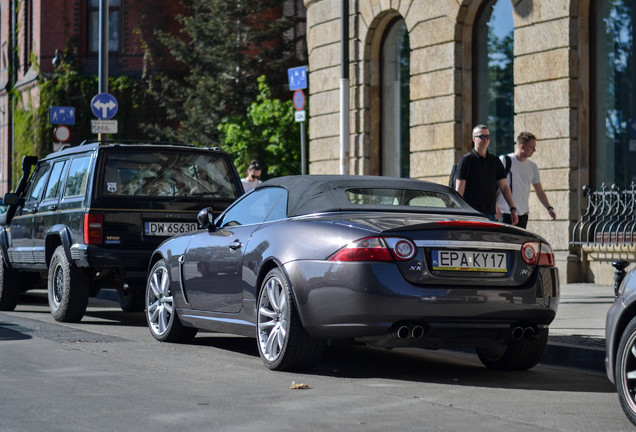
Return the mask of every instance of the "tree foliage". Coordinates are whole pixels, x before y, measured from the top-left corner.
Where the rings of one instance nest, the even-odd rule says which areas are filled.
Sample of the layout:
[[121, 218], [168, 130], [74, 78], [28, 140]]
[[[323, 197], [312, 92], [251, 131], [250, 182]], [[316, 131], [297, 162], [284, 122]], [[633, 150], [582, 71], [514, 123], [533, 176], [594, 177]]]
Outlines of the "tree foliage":
[[[29, 92], [21, 93], [15, 89], [13, 96], [16, 104], [15, 115], [14, 147], [12, 158], [12, 184], [16, 184], [20, 176], [20, 164], [23, 155], [44, 156], [53, 150], [54, 133], [55, 125], [50, 124], [48, 111], [51, 106], [69, 106], [75, 108], [75, 124], [69, 126], [71, 132], [70, 145], [76, 145], [87, 139], [97, 139], [96, 135], [91, 133], [91, 122], [94, 118], [90, 104], [92, 99], [98, 92], [98, 76], [83, 74], [80, 67], [69, 54], [70, 48], [61, 56], [65, 59], [51, 75], [38, 74], [38, 93], [37, 101]], [[140, 79], [126, 76], [109, 77], [109, 92], [115, 96], [118, 102], [118, 112], [115, 118], [118, 123], [119, 137], [123, 139], [146, 139], [142, 125], [157, 117], [163, 117], [160, 110], [148, 95]]]
[[271, 90], [266, 81], [265, 76], [260, 76], [258, 80], [259, 93], [255, 101], [248, 108], [246, 114], [224, 118], [218, 128], [221, 134], [221, 139], [224, 149], [233, 155], [235, 164], [240, 173], [245, 172], [251, 160], [256, 159], [262, 162], [264, 166], [263, 174], [269, 177], [297, 174], [301, 174], [300, 155], [300, 129], [294, 118], [294, 108], [291, 100], [283, 101], [273, 98]]
[[176, 60], [181, 73], [173, 74], [163, 74], [157, 78], [153, 90], [158, 102], [165, 108], [168, 122], [150, 124], [148, 130], [154, 136], [206, 146], [219, 145], [219, 125], [223, 118], [244, 113], [248, 105], [255, 100], [258, 93], [257, 77], [264, 74], [269, 77], [275, 91], [280, 92], [286, 79], [286, 68], [294, 65], [293, 50], [294, 41], [286, 40], [282, 34], [294, 25], [294, 19], [282, 17], [280, 0], [180, 0], [190, 13], [178, 16], [177, 20], [181, 27], [181, 34], [173, 35], [166, 32], [159, 32], [158, 37]]

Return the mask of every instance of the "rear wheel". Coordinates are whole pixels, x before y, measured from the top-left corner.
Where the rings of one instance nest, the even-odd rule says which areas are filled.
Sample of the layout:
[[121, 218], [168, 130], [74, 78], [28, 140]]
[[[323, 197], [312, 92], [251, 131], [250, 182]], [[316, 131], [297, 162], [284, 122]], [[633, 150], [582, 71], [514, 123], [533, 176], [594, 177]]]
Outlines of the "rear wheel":
[[19, 273], [15, 270], [8, 267], [5, 263], [1, 253], [0, 256], [0, 310], [5, 311], [13, 311], [17, 306], [20, 293]]
[[152, 268], [146, 287], [145, 303], [146, 317], [150, 332], [155, 339], [164, 342], [190, 342], [195, 336], [199, 329], [184, 326], [179, 319], [174, 306], [173, 294], [170, 287], [171, 283], [169, 273], [164, 260], [159, 260]]
[[143, 289], [135, 285], [128, 286], [117, 289], [118, 302], [123, 312], [140, 312], [145, 310], [145, 293]]
[[616, 356], [615, 373], [615, 381], [620, 403], [623, 410], [626, 415], [631, 422], [636, 425], [636, 317], [629, 322], [621, 338]]
[[257, 338], [259, 353], [263, 361], [268, 368], [274, 370], [302, 370], [311, 369], [318, 361], [324, 345], [320, 342], [310, 337], [303, 328], [297, 314], [291, 291], [290, 286], [283, 272], [276, 267], [268, 273], [261, 287], [258, 299], [257, 314]]
[[487, 368], [495, 370], [526, 370], [535, 366], [542, 358], [548, 339], [548, 329], [538, 334], [532, 339], [512, 342], [511, 344], [492, 347], [477, 348], [476, 350], [480, 360]]
[[80, 322], [86, 310], [89, 296], [89, 280], [87, 271], [74, 265], [67, 257], [63, 247], [59, 246], [55, 251], [51, 259], [49, 267], [48, 282], [47, 286], [50, 311], [56, 321], [65, 322]]

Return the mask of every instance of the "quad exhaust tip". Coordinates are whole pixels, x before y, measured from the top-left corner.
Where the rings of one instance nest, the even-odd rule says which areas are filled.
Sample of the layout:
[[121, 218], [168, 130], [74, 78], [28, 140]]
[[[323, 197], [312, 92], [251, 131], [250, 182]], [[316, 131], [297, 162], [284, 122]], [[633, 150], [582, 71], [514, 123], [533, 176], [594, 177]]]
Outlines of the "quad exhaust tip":
[[511, 334], [513, 339], [518, 340], [529, 340], [533, 338], [535, 334], [535, 329], [532, 327], [514, 327], [512, 330]]
[[393, 328], [392, 334], [394, 338], [399, 339], [407, 339], [405, 338], [417, 339], [422, 338], [426, 332], [424, 326], [417, 324], [411, 324], [409, 325], [400, 325]]

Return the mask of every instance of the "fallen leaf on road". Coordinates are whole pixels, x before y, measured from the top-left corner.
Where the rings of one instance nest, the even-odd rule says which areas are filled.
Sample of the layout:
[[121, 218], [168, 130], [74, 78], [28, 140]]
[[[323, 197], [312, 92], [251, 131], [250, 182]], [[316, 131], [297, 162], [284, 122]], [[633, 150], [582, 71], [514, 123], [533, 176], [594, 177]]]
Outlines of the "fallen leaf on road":
[[308, 389], [310, 388], [308, 384], [298, 383], [297, 385], [293, 380], [291, 387], [290, 385], [290, 389]]

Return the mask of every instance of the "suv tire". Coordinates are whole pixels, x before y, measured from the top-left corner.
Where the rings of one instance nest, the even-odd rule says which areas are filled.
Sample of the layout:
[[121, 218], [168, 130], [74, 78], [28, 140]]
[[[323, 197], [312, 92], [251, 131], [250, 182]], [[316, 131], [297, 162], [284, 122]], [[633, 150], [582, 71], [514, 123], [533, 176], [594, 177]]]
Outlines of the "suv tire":
[[20, 292], [19, 279], [19, 274], [14, 270], [7, 267], [1, 253], [0, 255], [0, 310], [5, 311], [12, 311], [16, 308], [18, 301]]
[[78, 322], [82, 319], [87, 307], [89, 295], [89, 283], [87, 271], [76, 266], [68, 260], [63, 246], [58, 246], [53, 255], [49, 266], [48, 281], [48, 298], [51, 313], [56, 321], [65, 322]]

